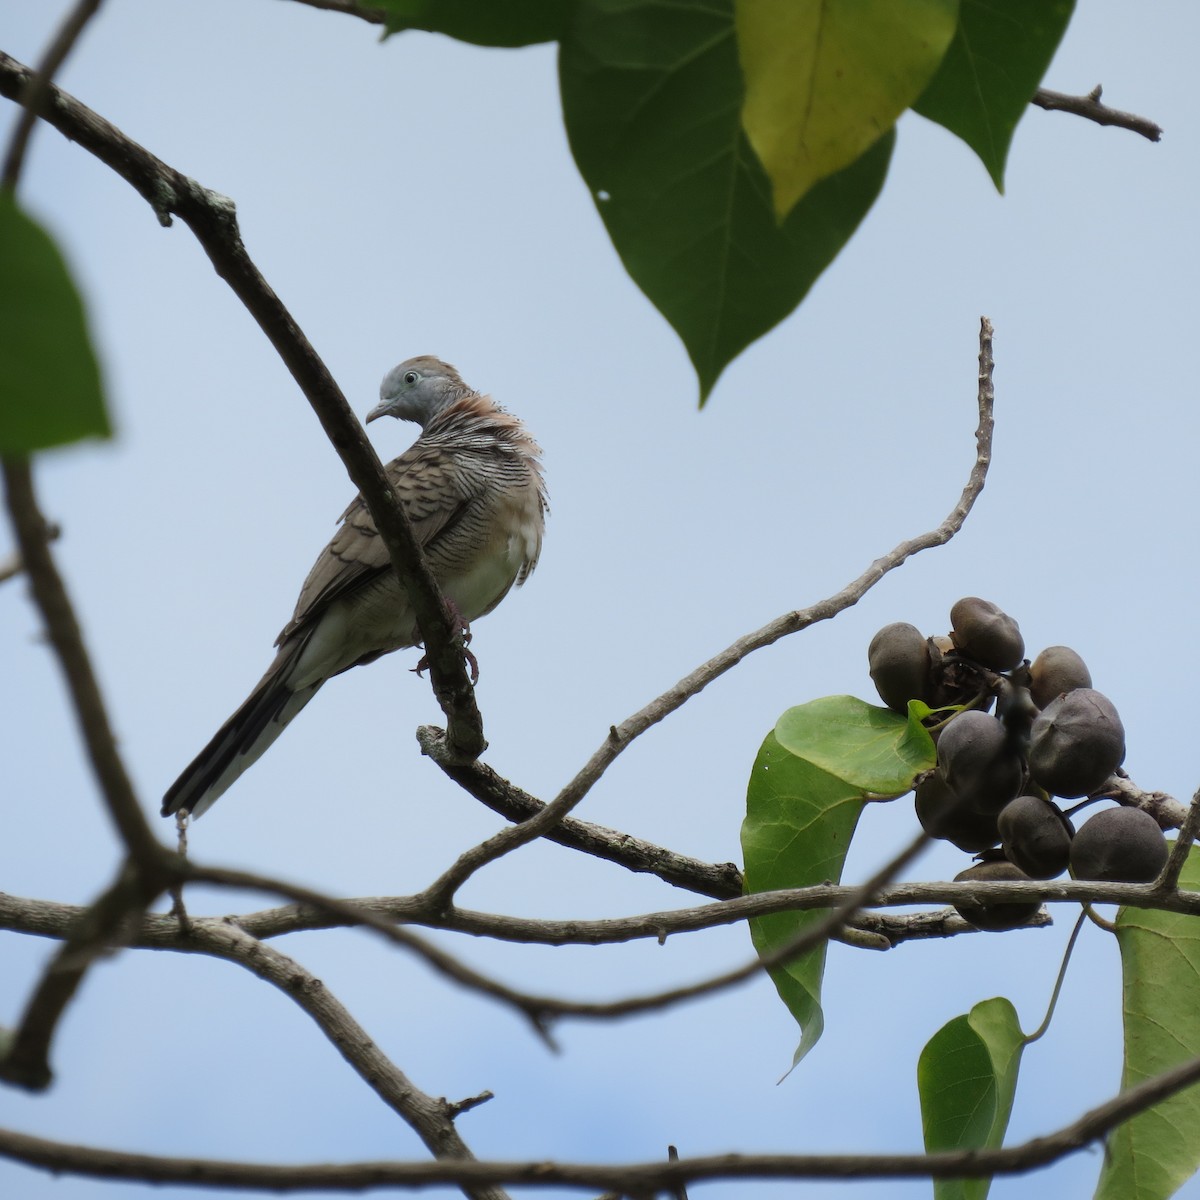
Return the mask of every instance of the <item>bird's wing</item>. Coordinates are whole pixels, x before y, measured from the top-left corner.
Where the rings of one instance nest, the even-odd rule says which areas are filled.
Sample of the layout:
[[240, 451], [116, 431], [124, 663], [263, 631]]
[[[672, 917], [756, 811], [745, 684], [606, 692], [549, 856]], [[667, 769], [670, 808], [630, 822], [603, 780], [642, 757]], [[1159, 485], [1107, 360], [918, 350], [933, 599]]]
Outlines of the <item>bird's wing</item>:
[[[390, 556], [360, 495], [343, 512], [340, 527], [311, 570], [301, 590], [293, 617], [278, 636], [277, 646], [307, 626], [335, 600], [374, 580], [383, 572], [391, 569]], [[398, 494], [416, 539], [427, 550], [451, 529], [476, 497], [476, 488], [443, 447], [418, 442], [384, 469]]]

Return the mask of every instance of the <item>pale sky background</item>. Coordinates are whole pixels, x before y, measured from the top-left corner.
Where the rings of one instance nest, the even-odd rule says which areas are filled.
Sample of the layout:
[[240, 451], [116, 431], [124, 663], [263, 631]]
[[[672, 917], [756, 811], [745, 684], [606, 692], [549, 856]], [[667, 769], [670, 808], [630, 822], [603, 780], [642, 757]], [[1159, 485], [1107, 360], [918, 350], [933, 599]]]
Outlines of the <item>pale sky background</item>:
[[[710, 861], [738, 860], [746, 778], [762, 738], [787, 706], [833, 692], [871, 697], [865, 646], [889, 620], [944, 632], [953, 600], [971, 593], [994, 599], [1019, 620], [1029, 648], [1072, 644], [1125, 719], [1133, 778], [1186, 799], [1196, 787], [1196, 218], [1200, 9], [1188, 2], [1082, 4], [1045, 84], [1151, 116], [1167, 130], [1162, 142], [1031, 109], [1018, 130], [1002, 199], [970, 151], [939, 127], [906, 115], [882, 199], [799, 311], [730, 367], [702, 413], [685, 351], [621, 268], [570, 157], [560, 119], [553, 46], [494, 52], [414, 33], [380, 44], [372, 26], [276, 0], [110, 0], [61, 74], [62, 85], [170, 164], [236, 200], [247, 248], [363, 415], [390, 366], [415, 353], [439, 354], [525, 419], [544, 447], [553, 511], [538, 574], [475, 630], [491, 766], [542, 798], [552, 796], [618, 722], [737, 636], [838, 589], [881, 552], [940, 521], [958, 495], [973, 455], [978, 317], [996, 324], [997, 430], [992, 478], [961, 537], [892, 574], [854, 610], [750, 658], [619, 758], [578, 814]], [[65, 529], [56, 551], [82, 618], [127, 763], [147, 810], [260, 675], [304, 576], [353, 490], [294, 382], [183, 225], [164, 231], [139, 195], [87, 153], [46, 128], [34, 140], [22, 197], [60, 238], [87, 296], [119, 434], [114, 442], [46, 455], [36, 471], [44, 510]], [[321, 977], [420, 1088], [456, 1099], [491, 1088], [497, 1098], [459, 1121], [478, 1156], [626, 1160], [721, 1151], [918, 1151], [917, 1054], [936, 1029], [983, 998], [1010, 996], [1028, 1030], [1040, 1022], [1074, 913], [1059, 907], [1054, 928], [869, 952], [833, 947], [826, 977], [826, 1038], [781, 1086], [798, 1032], [766, 979], [663, 1016], [559, 1027], [555, 1057], [510, 1013], [458, 991], [364, 933], [318, 933], [276, 943]], [[92, 971], [55, 1044], [56, 1086], [39, 1098], [0, 1088], [0, 1127], [128, 1150], [266, 1161], [424, 1157], [424, 1150], [287, 999], [226, 963], [131, 951]], [[193, 854], [351, 896], [413, 892], [499, 823], [419, 756], [412, 731], [440, 715], [408, 652], [338, 679], [193, 831]], [[109, 880], [118, 856], [24, 585], [0, 586], [0, 888], [18, 895], [84, 903]], [[1009, 1140], [1052, 1131], [1119, 1086], [1120, 962], [1112, 938], [1085, 930], [1050, 1035], [1026, 1052]], [[522, 986], [592, 999], [690, 980], [745, 960], [749, 938], [735, 929], [601, 951], [528, 949], [445, 938], [465, 960]], [[541, 844], [486, 870], [461, 897], [469, 907], [546, 916], [622, 915], [691, 903], [689, 894]], [[697, 1186], [700, 1197], [923, 1198], [927, 1182]], [[0, 938], [0, 1023], [12, 1025], [52, 945], [9, 934]], [[74, 1200], [140, 1193], [134, 1186], [53, 1177], [0, 1160], [0, 1195]], [[846, 875], [859, 879], [916, 830], [909, 801], [867, 812]], [[0, 48], [35, 60], [68, 4], [0, 0]], [[997, 1181], [993, 1197], [1090, 1196], [1101, 1158], [1094, 1149], [1031, 1178]], [[194, 891], [193, 913], [248, 912], [273, 900]], [[939, 846], [908, 875], [948, 879], [966, 857]], [[383, 422], [370, 430], [385, 459], [407, 446], [415, 428]]]

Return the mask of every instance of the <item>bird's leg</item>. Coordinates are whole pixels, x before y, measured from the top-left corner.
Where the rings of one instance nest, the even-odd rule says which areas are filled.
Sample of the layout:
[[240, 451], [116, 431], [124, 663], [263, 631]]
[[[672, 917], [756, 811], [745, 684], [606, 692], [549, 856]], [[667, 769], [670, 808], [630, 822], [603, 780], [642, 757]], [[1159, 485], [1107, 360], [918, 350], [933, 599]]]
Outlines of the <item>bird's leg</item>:
[[[445, 596], [446, 604], [451, 616], [452, 634], [461, 637], [464, 656], [469, 668], [472, 686], [478, 683], [479, 667], [476, 656], [467, 648], [472, 639], [472, 635], [469, 625], [464, 619], [453, 600]], [[420, 676], [429, 665], [428, 654], [424, 654], [412, 671]], [[420, 630], [414, 630], [414, 644], [422, 644], [416, 640]]]

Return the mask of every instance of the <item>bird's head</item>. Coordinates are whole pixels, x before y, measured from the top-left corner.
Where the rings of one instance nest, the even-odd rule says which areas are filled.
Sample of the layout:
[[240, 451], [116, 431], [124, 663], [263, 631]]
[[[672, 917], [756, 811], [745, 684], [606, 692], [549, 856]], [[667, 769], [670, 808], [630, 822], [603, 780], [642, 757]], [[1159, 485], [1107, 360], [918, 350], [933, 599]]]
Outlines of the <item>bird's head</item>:
[[407, 360], [390, 370], [380, 385], [380, 402], [367, 414], [366, 423], [383, 416], [413, 421], [425, 427], [433, 417], [462, 396], [471, 394], [471, 389], [466, 385], [453, 367], [433, 356], [419, 356]]

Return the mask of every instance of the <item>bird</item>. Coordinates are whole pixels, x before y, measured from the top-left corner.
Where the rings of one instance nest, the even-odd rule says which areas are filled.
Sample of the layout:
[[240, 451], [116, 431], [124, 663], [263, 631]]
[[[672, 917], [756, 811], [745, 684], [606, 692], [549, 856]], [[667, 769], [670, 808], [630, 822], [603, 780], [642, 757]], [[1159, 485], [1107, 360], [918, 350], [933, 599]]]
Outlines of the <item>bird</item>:
[[[511, 590], [527, 581], [540, 557], [548, 503], [539, 447], [520, 420], [466, 384], [455, 368], [431, 355], [410, 358], [389, 371], [380, 385], [380, 402], [367, 414], [366, 423], [387, 416], [420, 424], [419, 438], [385, 469], [442, 591], [463, 627], [492, 611]], [[306, 577], [292, 617], [276, 638], [276, 656], [248, 697], [165, 792], [161, 812], [164, 817], [184, 811], [197, 819], [262, 755], [330, 677], [420, 642], [415, 617], [361, 494], [342, 513], [338, 529]]]

